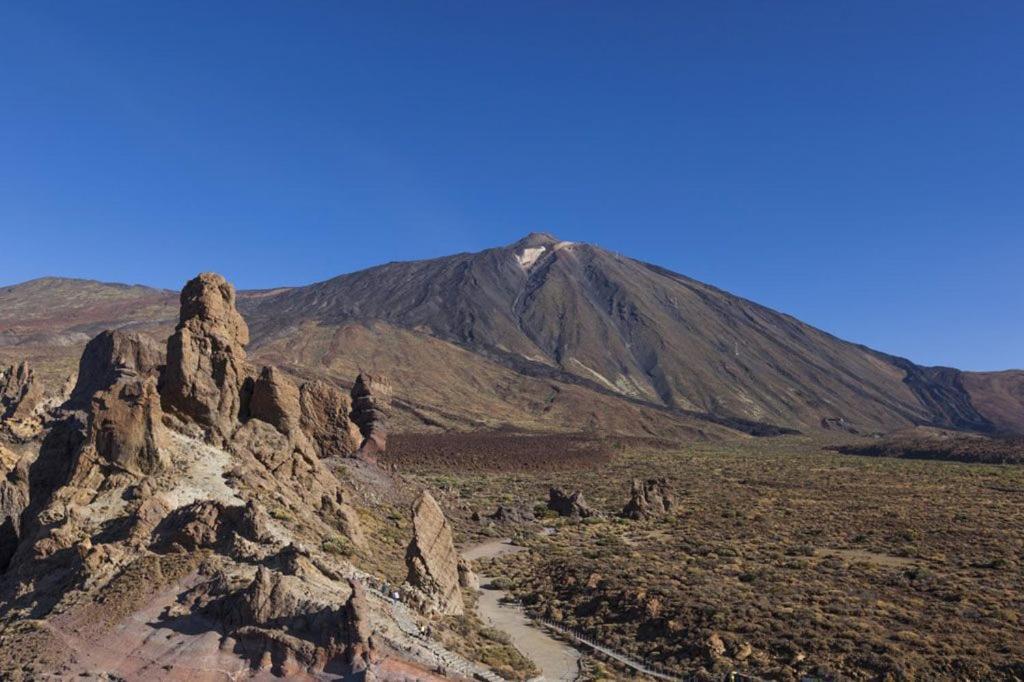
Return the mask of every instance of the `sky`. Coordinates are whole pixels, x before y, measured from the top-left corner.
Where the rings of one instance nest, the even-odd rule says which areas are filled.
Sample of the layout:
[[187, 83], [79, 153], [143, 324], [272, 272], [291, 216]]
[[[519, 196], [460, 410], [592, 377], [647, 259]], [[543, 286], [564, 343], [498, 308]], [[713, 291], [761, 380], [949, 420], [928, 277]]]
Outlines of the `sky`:
[[98, 1], [83, 3], [11, 2], [0, 3], [0, 285], [52, 274], [176, 288], [200, 270], [218, 270], [242, 289], [304, 284], [389, 261], [427, 258], [512, 243], [532, 230], [592, 243], [672, 269], [795, 316], [838, 336], [923, 363], [982, 370], [1024, 366], [1024, 2], [833, 2], [390, 2], [280, 1], [143, 3]]

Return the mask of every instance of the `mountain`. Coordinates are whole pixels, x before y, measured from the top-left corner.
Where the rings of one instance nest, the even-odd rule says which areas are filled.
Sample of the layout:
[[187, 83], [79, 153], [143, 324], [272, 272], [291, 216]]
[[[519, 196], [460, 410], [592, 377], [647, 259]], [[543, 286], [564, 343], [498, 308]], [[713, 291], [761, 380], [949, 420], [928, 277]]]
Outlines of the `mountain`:
[[[1024, 372], [969, 373], [947, 368], [929, 368], [842, 340], [786, 315], [670, 271], [583, 243], [566, 242], [546, 234], [532, 234], [508, 246], [428, 260], [386, 264], [308, 286], [240, 294], [240, 307], [252, 330], [252, 353], [300, 375], [351, 376], [355, 368], [378, 368], [391, 374], [409, 427], [486, 428], [503, 426], [603, 430], [672, 437], [729, 426], [752, 432], [773, 432], [767, 425], [804, 430], [839, 428], [864, 432], [888, 431], [919, 424], [985, 432], [1024, 431]], [[37, 355], [80, 342], [98, 324], [169, 330], [176, 302], [170, 292], [65, 280], [42, 280], [0, 290], [0, 355], [14, 355], [19, 346]], [[42, 315], [52, 297], [72, 309]]]

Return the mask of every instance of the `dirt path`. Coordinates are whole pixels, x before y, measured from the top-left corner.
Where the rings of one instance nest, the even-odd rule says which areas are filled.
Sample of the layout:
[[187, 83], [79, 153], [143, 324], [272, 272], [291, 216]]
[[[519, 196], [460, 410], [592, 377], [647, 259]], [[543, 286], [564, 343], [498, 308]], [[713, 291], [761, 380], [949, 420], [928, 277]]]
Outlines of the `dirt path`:
[[[501, 599], [507, 595], [504, 591], [490, 587], [493, 578], [480, 574], [481, 590], [478, 602], [478, 609], [483, 620], [491, 626], [509, 635], [512, 643], [519, 651], [529, 658], [541, 669], [543, 678], [549, 682], [570, 682], [577, 679], [580, 654], [576, 649], [550, 636], [542, 629], [532, 624], [519, 607], [501, 603]], [[469, 560], [492, 558], [525, 550], [525, 548], [511, 544], [508, 540], [496, 540], [483, 543], [469, 548], [463, 552], [463, 557]]]

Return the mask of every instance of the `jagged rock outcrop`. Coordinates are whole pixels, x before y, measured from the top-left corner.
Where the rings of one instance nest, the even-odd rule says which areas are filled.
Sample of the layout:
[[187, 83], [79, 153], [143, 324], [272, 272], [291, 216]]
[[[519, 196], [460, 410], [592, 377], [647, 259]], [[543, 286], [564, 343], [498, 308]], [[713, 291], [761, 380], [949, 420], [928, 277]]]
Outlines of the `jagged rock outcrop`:
[[169, 463], [166, 451], [167, 435], [162, 422], [163, 412], [155, 378], [163, 355], [154, 341], [143, 335], [118, 331], [104, 331], [87, 344], [80, 361], [78, 378], [65, 408], [88, 410], [88, 426], [90, 443], [103, 460], [134, 474], [150, 474], [167, 467]]
[[149, 474], [167, 468], [170, 462], [167, 450], [167, 434], [162, 422], [162, 408], [154, 377], [121, 379], [108, 390], [97, 393], [92, 400], [92, 410], [90, 414], [90, 429], [93, 442], [98, 453], [104, 460], [135, 474]]
[[547, 503], [547, 507], [562, 516], [584, 518], [597, 515], [597, 512], [589, 506], [586, 502], [582, 491], [575, 491], [570, 494], [565, 493], [561, 488], [555, 487], [549, 488], [549, 499]]
[[41, 386], [36, 380], [34, 373], [26, 360], [19, 363], [0, 370], [0, 419], [7, 420], [22, 420], [30, 418], [43, 398], [43, 390]]
[[370, 457], [385, 451], [387, 435], [386, 420], [389, 409], [392, 390], [390, 383], [385, 377], [362, 372], [357, 377], [351, 391], [352, 403], [351, 419], [358, 427], [363, 439], [359, 448], [359, 453]]
[[351, 403], [349, 396], [333, 385], [321, 380], [304, 383], [300, 390], [301, 428], [312, 441], [319, 457], [343, 456], [355, 453], [362, 441], [358, 426], [350, 419]]
[[342, 666], [354, 673], [364, 672], [372, 659], [372, 643], [368, 604], [360, 584], [349, 581], [350, 594], [340, 603], [313, 596], [301, 578], [277, 572], [261, 565], [251, 582], [240, 590], [231, 588], [231, 580], [224, 574], [215, 576], [209, 595], [198, 594], [198, 601], [207, 603], [203, 610], [223, 624], [225, 631], [242, 644], [255, 669], [268, 670], [276, 675], [285, 677]]
[[[40, 439], [0, 448], [0, 636], [8, 646], [3, 624], [31, 617], [52, 626], [51, 614], [75, 613], [84, 623], [117, 615], [98, 627], [117, 639], [111, 624], [172, 584], [186, 589], [161, 616], [178, 641], [176, 652], [195, 645], [195, 617], [234, 644], [216, 655], [238, 656], [253, 668], [280, 676], [364, 673], [369, 680], [375, 667], [370, 619], [380, 612], [355, 581], [346, 585], [352, 551], [367, 549], [358, 514], [340, 481], [320, 455], [357, 445], [347, 396], [319, 381], [300, 389], [283, 371], [266, 367], [256, 376], [245, 361], [246, 324], [234, 308], [234, 290], [217, 275], [203, 274], [183, 289], [181, 318], [164, 357], [158, 344], [139, 334], [108, 330], [89, 342], [80, 361], [78, 377], [60, 408], [47, 412]], [[427, 588], [454, 583], [461, 613], [458, 565], [453, 563], [448, 574], [438, 572], [438, 549], [428, 542], [427, 520], [419, 520], [421, 546], [432, 547], [417, 557]], [[70, 675], [104, 666], [69, 658], [60, 670]], [[367, 423], [371, 433], [382, 434], [379, 403], [373, 400]], [[32, 384], [27, 368], [5, 386]], [[454, 556], [450, 531], [438, 508], [449, 551]], [[8, 662], [0, 655], [0, 677], [6, 678]], [[145, 679], [143, 669], [125, 679]], [[41, 636], [39, 646], [52, 646]], [[445, 601], [444, 612], [455, 612]]]
[[231, 545], [236, 536], [257, 543], [267, 543], [272, 541], [273, 537], [269, 529], [269, 520], [265, 510], [258, 503], [251, 501], [245, 505], [228, 505], [210, 500], [203, 500], [178, 508], [165, 517], [153, 531], [152, 548], [164, 551], [190, 552], [199, 549], [222, 549]]
[[267, 366], [263, 368], [258, 378], [254, 381], [249, 406], [249, 417], [261, 420], [270, 424], [283, 434], [293, 436], [301, 433], [300, 423], [301, 413], [299, 389], [284, 373], [274, 367]]
[[235, 306], [235, 289], [221, 276], [214, 273], [202, 273], [184, 286], [180, 297], [181, 307], [179, 321], [175, 331], [168, 341], [166, 367], [161, 376], [160, 392], [165, 410], [179, 417], [192, 420], [206, 430], [207, 436], [212, 442], [219, 444], [227, 441], [238, 422], [242, 409], [241, 389], [247, 377], [245, 348], [249, 341], [248, 327]]
[[88, 409], [94, 395], [109, 388], [125, 377], [156, 377], [165, 360], [165, 350], [152, 338], [144, 334], [114, 330], [107, 330], [94, 337], [86, 346], [80, 359], [77, 379], [66, 404], [69, 409]]
[[645, 480], [633, 479], [631, 486], [631, 496], [621, 513], [621, 517], [637, 520], [645, 518], [664, 515], [672, 510], [674, 503], [674, 499], [670, 491], [667, 479], [663, 478]]
[[461, 615], [464, 611], [464, 603], [460, 589], [459, 570], [459, 556], [455, 549], [451, 529], [439, 505], [427, 491], [423, 491], [413, 506], [413, 538], [408, 547], [406, 557], [408, 572], [407, 582], [420, 598], [418, 606], [425, 612], [441, 615]]

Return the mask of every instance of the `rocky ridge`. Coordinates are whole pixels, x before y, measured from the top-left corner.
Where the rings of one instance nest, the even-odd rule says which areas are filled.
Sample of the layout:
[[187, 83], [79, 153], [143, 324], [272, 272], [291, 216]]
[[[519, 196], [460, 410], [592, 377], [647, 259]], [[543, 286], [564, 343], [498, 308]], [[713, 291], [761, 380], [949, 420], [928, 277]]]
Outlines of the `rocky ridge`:
[[[234, 288], [217, 274], [204, 273], [183, 287], [179, 322], [164, 351], [150, 337], [134, 332], [106, 331], [89, 341], [82, 355], [77, 380], [59, 407], [45, 411], [38, 436], [13, 448], [0, 442], [0, 639], [5, 651], [29, 652], [0, 663], [0, 676], [51, 673], [59, 665], [67, 674], [109, 672], [99, 652], [124, 635], [99, 626], [88, 631], [94, 645], [55, 647], [46, 643], [50, 633], [82, 638], [81, 630], [61, 630], [61, 622], [112, 618], [139, 608], [165, 590], [175, 591], [146, 627], [163, 631], [182, 648], [201, 646], [204, 654], [236, 669], [236, 674], [307, 675], [330, 669], [371, 679], [403, 679], [387, 672], [397, 653], [384, 642], [380, 656], [371, 631], [388, 628], [388, 615], [371, 606], [348, 558], [321, 550], [321, 542], [365, 552], [366, 538], [350, 494], [322, 459], [351, 454], [355, 447], [351, 423], [362, 423], [375, 447], [383, 448], [381, 391], [364, 391], [359, 397], [373, 396], [367, 418], [351, 422], [345, 395], [323, 381], [299, 386], [276, 367], [252, 368], [246, 356], [248, 328], [236, 309]], [[24, 365], [3, 376], [6, 424], [43, 402], [33, 392], [32, 372]], [[164, 679], [187, 679], [190, 662], [165, 651]], [[446, 586], [448, 578], [432, 549], [421, 556], [428, 575]], [[117, 664], [126, 679], [144, 678], [128, 657]], [[216, 643], [199, 644], [193, 631], [216, 631]], [[17, 627], [26, 618], [49, 624], [41, 631]], [[379, 378], [363, 382], [364, 388], [385, 385]], [[452, 536], [435, 502], [449, 544]], [[458, 565], [451, 569], [458, 592]], [[140, 652], [153, 644], [135, 642]], [[427, 533], [423, 518], [416, 527]]]

